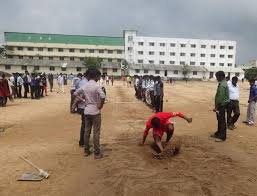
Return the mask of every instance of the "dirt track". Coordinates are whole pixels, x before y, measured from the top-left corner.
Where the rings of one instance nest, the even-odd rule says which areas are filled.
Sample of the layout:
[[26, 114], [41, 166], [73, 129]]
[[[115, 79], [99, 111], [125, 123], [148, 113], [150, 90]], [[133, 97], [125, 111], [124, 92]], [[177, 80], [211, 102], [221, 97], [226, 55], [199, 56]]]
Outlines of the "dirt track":
[[[228, 140], [224, 143], [216, 143], [207, 136], [216, 129], [215, 115], [211, 111], [213, 104], [213, 98], [217, 83], [206, 83], [194, 82], [186, 84], [177, 82], [174, 86], [165, 85], [165, 111], [182, 111], [193, 117], [193, 124], [188, 124], [180, 119], [175, 119], [175, 137], [182, 140], [181, 153], [175, 157], [163, 160], [156, 160], [151, 157], [149, 144], [153, 140], [150, 133], [146, 144], [143, 148], [137, 145], [141, 139], [144, 128], [144, 121], [152, 112], [143, 103], [135, 99], [133, 95], [133, 90], [123, 86], [120, 82], [113, 87], [107, 87], [109, 102], [105, 105], [102, 115], [103, 120], [102, 133], [102, 147], [106, 156], [103, 160], [94, 160], [93, 155], [87, 158], [83, 157], [83, 149], [78, 147], [78, 142], [80, 122], [80, 116], [70, 114], [68, 109], [69, 99], [69, 94], [59, 95], [52, 93], [47, 97], [41, 100], [18, 100], [14, 103], [9, 104], [7, 108], [0, 108], [0, 127], [6, 127], [5, 132], [0, 134], [0, 162], [1, 166], [0, 185], [0, 195], [68, 195], [79, 196], [110, 195], [124, 196], [159, 195], [163, 196], [171, 195], [257, 195], [257, 127], [247, 127], [241, 123], [245, 116], [248, 91], [246, 82], [241, 88], [241, 116], [237, 125], [237, 129], [233, 131], [228, 131]], [[16, 181], [22, 173], [33, 170], [17, 157], [22, 154], [43, 168], [49, 171], [51, 175], [49, 179], [41, 182], [20, 182]]]

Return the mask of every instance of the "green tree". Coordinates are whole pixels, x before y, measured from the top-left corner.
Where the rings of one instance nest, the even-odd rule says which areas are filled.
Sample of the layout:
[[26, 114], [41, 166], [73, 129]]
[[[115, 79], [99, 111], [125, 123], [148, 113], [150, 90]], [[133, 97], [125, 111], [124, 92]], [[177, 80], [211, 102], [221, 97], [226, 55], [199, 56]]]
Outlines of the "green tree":
[[184, 77], [184, 80], [188, 81], [189, 75], [191, 73], [191, 69], [189, 65], [183, 65], [182, 68], [182, 73]]
[[6, 51], [5, 47], [4, 46], [0, 46], [0, 57], [5, 57]]
[[257, 77], [257, 68], [249, 68], [251, 69], [246, 69], [245, 72], [245, 78], [248, 80], [253, 79]]
[[93, 68], [91, 67], [96, 68], [100, 68], [101, 66], [101, 64], [102, 60], [98, 57], [94, 58], [96, 57], [85, 57], [84, 61], [84, 65], [88, 68]]

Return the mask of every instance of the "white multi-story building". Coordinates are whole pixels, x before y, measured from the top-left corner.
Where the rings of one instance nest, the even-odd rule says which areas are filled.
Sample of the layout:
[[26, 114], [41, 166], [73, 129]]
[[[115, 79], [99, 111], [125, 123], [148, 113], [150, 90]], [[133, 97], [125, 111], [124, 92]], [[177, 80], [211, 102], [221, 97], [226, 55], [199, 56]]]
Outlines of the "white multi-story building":
[[[124, 31], [125, 51], [125, 58], [131, 66], [133, 68], [139, 65], [145, 65], [143, 70], [146, 70], [147, 65], [158, 65], [156, 74], [160, 74], [160, 66], [167, 70], [163, 72], [163, 76], [172, 76], [182, 77], [182, 69], [174, 70], [174, 66], [180, 68], [184, 65], [188, 65], [195, 68], [192, 73], [192, 77], [198, 76], [204, 78], [213, 78], [215, 72], [219, 70], [223, 70], [229, 75], [237, 75], [243, 77], [241, 68], [235, 68], [236, 50], [236, 41], [214, 40], [188, 39], [172, 38], [152, 37], [138, 36], [136, 31]], [[145, 74], [147, 71], [140, 70], [136, 69], [130, 71], [139, 74]], [[197, 67], [201, 73], [197, 73]], [[204, 73], [203, 68], [206, 70]]]

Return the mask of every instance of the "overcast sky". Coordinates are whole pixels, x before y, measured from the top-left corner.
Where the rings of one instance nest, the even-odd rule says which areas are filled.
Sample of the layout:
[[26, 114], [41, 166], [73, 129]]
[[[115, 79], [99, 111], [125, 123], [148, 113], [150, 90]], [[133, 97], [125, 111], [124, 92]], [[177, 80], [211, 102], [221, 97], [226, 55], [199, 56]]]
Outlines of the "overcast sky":
[[225, 39], [237, 41], [237, 64], [247, 63], [249, 60], [257, 58], [257, 10], [257, 0], [126, 0], [28, 0], [0, 0], [0, 31], [1, 37], [0, 41], [4, 41], [2, 35], [4, 31], [31, 32], [59, 33], [70, 34], [97, 35], [122, 36], [122, 29], [134, 29], [138, 30], [140, 35], [185, 38], [216, 39]]

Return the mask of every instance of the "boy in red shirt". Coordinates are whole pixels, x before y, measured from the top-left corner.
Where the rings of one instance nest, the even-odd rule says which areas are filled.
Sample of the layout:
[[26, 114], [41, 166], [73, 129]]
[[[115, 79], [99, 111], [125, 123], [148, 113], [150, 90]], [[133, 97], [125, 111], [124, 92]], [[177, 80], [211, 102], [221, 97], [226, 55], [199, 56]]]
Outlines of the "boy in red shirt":
[[147, 121], [146, 126], [143, 137], [142, 145], [144, 144], [147, 136], [150, 129], [153, 128], [153, 136], [156, 146], [157, 144], [158, 150], [157, 148], [157, 153], [162, 153], [163, 151], [163, 147], [161, 143], [162, 135], [163, 137], [164, 132], [167, 134], [166, 143], [168, 143], [172, 136], [174, 131], [174, 126], [172, 122], [171, 123], [170, 118], [177, 117], [177, 116], [184, 119], [189, 123], [193, 122], [192, 121], [192, 118], [190, 118], [184, 115], [183, 113], [179, 112], [159, 112], [149, 118], [148, 123]]

